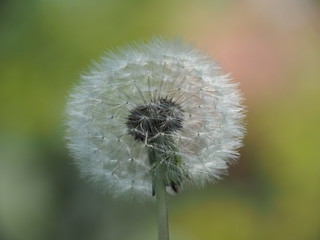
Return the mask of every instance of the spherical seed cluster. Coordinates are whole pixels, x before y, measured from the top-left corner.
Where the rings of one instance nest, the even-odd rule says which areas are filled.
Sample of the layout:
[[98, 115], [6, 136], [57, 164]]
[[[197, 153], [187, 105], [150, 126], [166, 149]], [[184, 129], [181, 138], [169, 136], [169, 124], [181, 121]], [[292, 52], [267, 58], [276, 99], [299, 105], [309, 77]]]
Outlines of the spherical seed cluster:
[[227, 170], [229, 162], [237, 158], [237, 150], [240, 146], [245, 131], [242, 125], [243, 111], [240, 95], [227, 76], [221, 74], [219, 68], [212, 59], [191, 46], [176, 39], [171, 41], [155, 38], [146, 44], [138, 44], [121, 48], [114, 52], [110, 52], [86, 74], [81, 77], [81, 83], [70, 94], [67, 106], [67, 131], [68, 145], [82, 174], [103, 190], [109, 189], [115, 196], [128, 193], [144, 196], [152, 196], [152, 179], [155, 174], [161, 174], [166, 185], [176, 191], [184, 183], [202, 184], [219, 178]]

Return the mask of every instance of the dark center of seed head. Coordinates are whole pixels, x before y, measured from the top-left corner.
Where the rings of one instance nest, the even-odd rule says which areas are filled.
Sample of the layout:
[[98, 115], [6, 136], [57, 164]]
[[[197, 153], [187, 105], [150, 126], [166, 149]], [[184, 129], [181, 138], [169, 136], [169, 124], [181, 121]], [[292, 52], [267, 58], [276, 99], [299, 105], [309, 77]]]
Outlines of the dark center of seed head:
[[142, 142], [146, 141], [152, 141], [158, 134], [162, 133], [169, 134], [176, 131], [182, 127], [183, 117], [183, 111], [180, 106], [180, 105], [172, 101], [172, 99], [166, 98], [158, 98], [160, 99], [151, 102], [145, 105], [138, 106], [131, 110], [126, 123], [128, 130], [129, 134], [133, 136], [135, 140], [138, 140]]

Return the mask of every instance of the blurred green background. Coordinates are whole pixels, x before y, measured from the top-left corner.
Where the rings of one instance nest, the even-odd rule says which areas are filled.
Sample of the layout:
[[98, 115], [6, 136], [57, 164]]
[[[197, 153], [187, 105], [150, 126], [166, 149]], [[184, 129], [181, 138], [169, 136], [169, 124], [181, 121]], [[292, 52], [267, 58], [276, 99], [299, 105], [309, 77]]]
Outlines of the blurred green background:
[[213, 56], [240, 84], [248, 107], [247, 126], [248, 132], [238, 165], [230, 167], [230, 173], [224, 180], [201, 189], [185, 189], [181, 194], [170, 198], [169, 215], [171, 238], [175, 240], [185, 240], [242, 239], [246, 240], [267, 239], [313, 240], [320, 239], [320, 75], [320, 1], [302, 0], [210, 0], [187, 1], [169, 0], [158, 1], [136, 0], [90, 0], [0, 0], [0, 240], [84, 239], [99, 240], [111, 240], [124, 239], [144, 240], [156, 239], [156, 218], [153, 204], [114, 200], [93, 190], [91, 186], [79, 177], [65, 147], [63, 113], [67, 94], [87, 65], [100, 56], [102, 52], [132, 40], [146, 40], [155, 35], [169, 37], [180, 36]]

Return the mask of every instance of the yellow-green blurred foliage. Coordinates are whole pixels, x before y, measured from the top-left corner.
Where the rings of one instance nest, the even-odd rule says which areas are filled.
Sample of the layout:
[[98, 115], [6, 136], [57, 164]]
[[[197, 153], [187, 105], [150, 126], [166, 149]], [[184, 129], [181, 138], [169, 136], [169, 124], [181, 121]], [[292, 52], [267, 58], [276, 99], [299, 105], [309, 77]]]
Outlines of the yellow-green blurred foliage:
[[178, 35], [195, 44], [220, 62], [225, 72], [232, 72], [232, 76], [241, 83], [248, 108], [247, 126], [248, 132], [238, 165], [231, 167], [229, 176], [215, 184], [207, 186], [203, 189], [186, 189], [180, 194], [169, 199], [170, 228], [172, 239], [190, 240], [237, 239], [313, 240], [320, 239], [320, 14], [320, 1], [300, 0], [267, 1], [255, 0], [203, 0], [197, 1], [167, 0], [163, 1], [131, 0], [53, 0], [1, 0], [0, 5], [0, 240], [83, 239], [97, 240], [108, 239], [156, 239], [156, 229], [154, 207], [152, 203], [137, 203], [129, 201], [115, 201], [107, 195], [101, 195], [79, 178], [78, 173], [64, 146], [63, 110], [67, 92], [76, 83], [79, 75], [93, 59], [97, 59], [102, 52], [132, 40], [145, 40], [154, 35], [169, 37]]

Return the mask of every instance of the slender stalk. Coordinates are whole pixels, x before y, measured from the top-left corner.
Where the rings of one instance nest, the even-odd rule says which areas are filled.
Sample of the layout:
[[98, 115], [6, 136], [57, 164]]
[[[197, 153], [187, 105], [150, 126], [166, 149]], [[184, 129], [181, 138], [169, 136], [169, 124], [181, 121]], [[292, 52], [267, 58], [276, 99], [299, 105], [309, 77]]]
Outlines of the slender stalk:
[[168, 219], [167, 199], [166, 192], [166, 187], [163, 181], [160, 177], [157, 177], [155, 184], [155, 191], [157, 203], [157, 211], [158, 231], [158, 240], [169, 240]]

